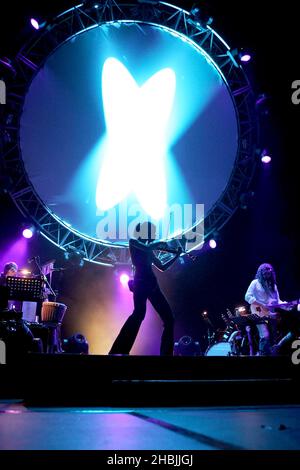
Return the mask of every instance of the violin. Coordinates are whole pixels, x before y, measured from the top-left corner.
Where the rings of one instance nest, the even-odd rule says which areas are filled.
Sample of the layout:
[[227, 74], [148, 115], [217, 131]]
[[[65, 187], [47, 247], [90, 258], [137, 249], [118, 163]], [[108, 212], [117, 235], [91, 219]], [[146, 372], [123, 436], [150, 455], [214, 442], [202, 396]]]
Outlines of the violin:
[[166, 242], [154, 242], [154, 248], [155, 250], [164, 251], [170, 253], [179, 254], [183, 253], [183, 251], [182, 247], [174, 248], [169, 247], [168, 243]]

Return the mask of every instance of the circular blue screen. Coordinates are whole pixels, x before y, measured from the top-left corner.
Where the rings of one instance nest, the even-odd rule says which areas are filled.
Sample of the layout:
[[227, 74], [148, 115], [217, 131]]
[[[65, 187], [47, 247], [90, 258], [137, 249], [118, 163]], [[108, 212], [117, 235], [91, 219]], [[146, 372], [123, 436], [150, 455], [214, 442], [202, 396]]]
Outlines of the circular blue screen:
[[183, 228], [187, 229], [204, 217], [195, 207], [203, 207], [205, 216], [226, 187], [233, 168], [238, 146], [238, 123], [233, 101], [224, 79], [215, 65], [202, 50], [188, 39], [163, 27], [136, 22], [115, 22], [93, 28], [75, 36], [55, 50], [34, 78], [27, 94], [21, 120], [20, 141], [22, 156], [27, 174], [35, 190], [45, 205], [64, 223], [84, 236], [115, 242], [127, 241], [130, 234], [128, 230], [138, 218], [148, 217], [156, 222], [167, 221], [166, 236], [171, 237]]

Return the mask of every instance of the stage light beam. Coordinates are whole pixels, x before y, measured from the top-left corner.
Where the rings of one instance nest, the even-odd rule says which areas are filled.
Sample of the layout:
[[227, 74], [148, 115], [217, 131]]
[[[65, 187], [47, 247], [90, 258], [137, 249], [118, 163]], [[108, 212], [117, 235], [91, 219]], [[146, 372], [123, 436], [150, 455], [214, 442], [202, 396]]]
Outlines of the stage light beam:
[[169, 68], [162, 69], [153, 75], [140, 87], [124, 65], [119, 61], [113, 58], [108, 58], [104, 64], [102, 74], [102, 87], [103, 103], [107, 133], [104, 158], [99, 177], [96, 192], [96, 206], [102, 211], [108, 210], [125, 199], [131, 192], [135, 194], [143, 210], [154, 219], [159, 220], [164, 214], [167, 202], [167, 187], [165, 169], [165, 160], [169, 145], [166, 140], [167, 128], [173, 105], [176, 86], [176, 77], [174, 71]]

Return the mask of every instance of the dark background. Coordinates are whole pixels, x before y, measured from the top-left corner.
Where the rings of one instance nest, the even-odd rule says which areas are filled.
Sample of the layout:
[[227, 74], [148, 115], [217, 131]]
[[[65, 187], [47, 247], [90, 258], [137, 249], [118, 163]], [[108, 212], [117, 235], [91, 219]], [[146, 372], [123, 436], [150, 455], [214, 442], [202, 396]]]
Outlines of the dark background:
[[[260, 263], [269, 262], [275, 266], [281, 299], [288, 300], [296, 298], [300, 295], [299, 243], [297, 224], [299, 214], [298, 176], [297, 167], [299, 155], [300, 107], [291, 103], [291, 83], [300, 78], [299, 35], [300, 9], [296, 10], [295, 2], [287, 1], [280, 5], [270, 1], [256, 0], [240, 2], [233, 0], [216, 0], [205, 2], [205, 6], [214, 18], [213, 26], [232, 47], [247, 47], [253, 51], [253, 61], [246, 67], [256, 94], [266, 93], [269, 98], [268, 103], [269, 114], [261, 117], [262, 147], [268, 148], [272, 156], [272, 164], [267, 168], [259, 163], [252, 187], [255, 195], [247, 210], [240, 209], [221, 231], [221, 238], [216, 250], [204, 251], [193, 263], [190, 259], [183, 265], [177, 263], [166, 273], [158, 275], [160, 283], [173, 309], [177, 320], [176, 340], [185, 333], [201, 341], [201, 346], [205, 350], [205, 325], [201, 318], [201, 312], [206, 309], [215, 323], [222, 326], [220, 315], [228, 308], [232, 309], [243, 301], [245, 292]], [[125, 317], [130, 313], [131, 301], [127, 303], [129, 311], [122, 312], [122, 317], [116, 319], [113, 309], [118, 305], [110, 300], [115, 296], [116, 280], [112, 269], [88, 264], [80, 268], [66, 264], [61, 251], [41, 238], [31, 241], [28, 256], [40, 255], [42, 262], [55, 257], [57, 266], [69, 267], [60, 280], [60, 300], [68, 304], [68, 312], [64, 326], [64, 334], [68, 336], [79, 329], [93, 342], [99, 328], [100, 343], [91, 350], [106, 354], [110, 343]], [[0, 56], [12, 57], [32, 32], [29, 22], [31, 16], [47, 17], [61, 12], [70, 6], [74, 6], [74, 1], [27, 1], [17, 5], [13, 2], [7, 2], [0, 16]], [[0, 197], [0, 253], [5, 251], [10, 239], [16, 236], [24, 219], [7, 195], [2, 191]], [[148, 337], [140, 340], [137, 352], [148, 354], [158, 354], [158, 339]], [[173, 2], [189, 10], [194, 2]], [[87, 323], [93, 324], [95, 336], [91, 339]], [[159, 322], [148, 335], [161, 331]]]

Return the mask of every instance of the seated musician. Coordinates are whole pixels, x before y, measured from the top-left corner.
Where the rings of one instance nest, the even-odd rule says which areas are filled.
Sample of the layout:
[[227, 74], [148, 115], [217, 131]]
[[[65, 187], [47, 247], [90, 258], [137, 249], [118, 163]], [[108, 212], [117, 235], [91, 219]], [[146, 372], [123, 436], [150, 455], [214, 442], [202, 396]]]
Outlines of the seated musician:
[[[34, 338], [32, 333], [30, 330], [22, 320], [16, 320], [14, 316], [14, 311], [22, 311], [22, 301], [16, 300], [9, 300], [5, 308], [9, 307], [9, 314], [12, 317], [4, 317], [7, 319], [2, 324], [0, 330], [0, 336], [5, 340], [10, 357], [14, 356], [17, 358], [21, 353], [21, 355], [33, 349], [35, 344], [33, 342]], [[18, 266], [16, 263], [11, 261], [6, 263], [0, 276], [0, 286], [6, 286], [6, 277], [15, 277], [18, 273]]]
[[[4, 266], [3, 271], [0, 276], [0, 285], [5, 287], [6, 283], [6, 278], [9, 277], [13, 277], [17, 276], [18, 272], [18, 266], [15, 262], [11, 261], [7, 262]], [[12, 310], [16, 310], [18, 311], [22, 310], [22, 302], [18, 301], [14, 301], [10, 300], [12, 301], [8, 301], [8, 308]]]
[[245, 300], [250, 304], [252, 313], [257, 315], [256, 325], [259, 333], [259, 355], [267, 355], [271, 353], [271, 326], [277, 318], [277, 313], [272, 309], [272, 305], [276, 305], [280, 304], [284, 306], [285, 302], [281, 301], [280, 298], [276, 282], [276, 278], [274, 270], [270, 264], [264, 263], [258, 267], [255, 279], [250, 284], [245, 295]]
[[16, 276], [18, 271], [18, 265], [14, 262], [9, 262], [4, 265], [3, 271], [0, 276], [1, 280], [1, 285], [4, 285], [5, 283], [6, 277], [11, 276]]

